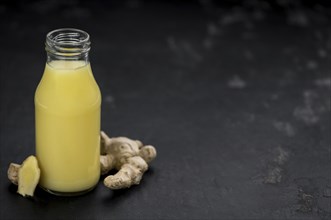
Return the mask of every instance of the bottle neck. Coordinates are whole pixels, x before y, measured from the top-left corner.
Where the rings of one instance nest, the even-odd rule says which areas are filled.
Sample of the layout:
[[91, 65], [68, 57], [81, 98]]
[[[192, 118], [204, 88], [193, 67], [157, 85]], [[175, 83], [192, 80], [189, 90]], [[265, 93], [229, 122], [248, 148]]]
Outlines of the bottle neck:
[[59, 29], [49, 32], [46, 37], [45, 49], [47, 53], [47, 63], [49, 64], [54, 61], [68, 62], [75, 61], [79, 61], [83, 65], [89, 63], [90, 38], [88, 34], [84, 31], [76, 29], [70, 28], [62, 28], [64, 29]]

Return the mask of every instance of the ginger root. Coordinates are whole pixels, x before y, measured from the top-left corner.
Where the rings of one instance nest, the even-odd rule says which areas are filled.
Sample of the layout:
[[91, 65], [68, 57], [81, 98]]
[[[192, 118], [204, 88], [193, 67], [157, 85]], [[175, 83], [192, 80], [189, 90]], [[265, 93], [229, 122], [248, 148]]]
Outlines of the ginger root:
[[118, 170], [117, 174], [107, 176], [104, 180], [104, 185], [111, 189], [117, 189], [128, 188], [134, 185], [138, 185], [144, 173], [144, 172], [148, 170], [148, 165], [156, 156], [156, 151], [154, 147], [150, 145], [144, 146], [141, 141], [136, 140], [132, 140], [128, 138], [124, 137], [109, 138], [105, 132], [101, 132], [101, 153], [100, 160], [101, 170], [101, 174], [105, 174], [114, 168]]
[[23, 161], [22, 165], [17, 164], [15, 163], [11, 163], [8, 170], [7, 174], [9, 179], [13, 184], [18, 185], [18, 193], [23, 196], [33, 196], [36, 187], [39, 181], [40, 175], [40, 170], [38, 164], [38, 162], [35, 156], [29, 156], [28, 158]]

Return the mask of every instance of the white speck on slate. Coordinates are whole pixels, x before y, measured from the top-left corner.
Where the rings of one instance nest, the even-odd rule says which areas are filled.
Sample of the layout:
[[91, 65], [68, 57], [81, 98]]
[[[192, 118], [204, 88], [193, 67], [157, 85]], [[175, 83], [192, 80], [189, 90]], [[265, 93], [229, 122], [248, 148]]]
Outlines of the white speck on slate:
[[115, 99], [114, 98], [114, 97], [110, 95], [106, 95], [104, 99], [105, 102], [108, 103], [113, 103]]
[[318, 63], [317, 62], [313, 60], [309, 60], [307, 63], [307, 68], [311, 70], [314, 70], [318, 68]]
[[220, 30], [218, 26], [215, 25], [217, 24], [212, 23], [208, 23], [207, 26], [207, 31], [209, 35], [213, 36], [218, 35], [220, 34]]
[[314, 83], [316, 86], [322, 87], [326, 87], [331, 88], [331, 78], [327, 77], [328, 78], [323, 78], [315, 80]]
[[228, 81], [227, 83], [228, 87], [235, 89], [242, 89], [246, 87], [246, 82], [241, 78], [237, 75], [234, 76], [234, 77], [229, 80]]
[[327, 53], [325, 49], [321, 48], [319, 50], [318, 48], [318, 52], [317, 50], [319, 57], [324, 58], [327, 56]]
[[296, 10], [292, 11], [289, 11], [287, 17], [287, 21], [289, 25], [293, 25], [303, 27], [307, 27], [309, 24], [309, 20], [307, 16], [303, 10]]
[[288, 122], [285, 122], [277, 121], [273, 123], [274, 127], [279, 131], [284, 132], [287, 136], [292, 137], [295, 135], [295, 131], [292, 125]]

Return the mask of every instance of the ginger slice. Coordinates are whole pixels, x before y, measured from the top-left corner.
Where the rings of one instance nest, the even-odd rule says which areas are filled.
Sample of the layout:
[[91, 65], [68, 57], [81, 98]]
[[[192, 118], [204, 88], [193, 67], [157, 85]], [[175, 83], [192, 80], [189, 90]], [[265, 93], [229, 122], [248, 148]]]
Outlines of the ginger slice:
[[40, 170], [38, 164], [38, 162], [35, 156], [30, 156], [25, 160], [24, 160], [18, 171], [18, 190], [17, 192], [21, 195], [25, 197], [28, 196], [33, 196], [34, 194], [35, 189], [39, 181], [40, 175]]
[[7, 174], [8, 174], [8, 178], [13, 184], [18, 185], [18, 172], [21, 166], [21, 165], [14, 163], [10, 163], [10, 164]]

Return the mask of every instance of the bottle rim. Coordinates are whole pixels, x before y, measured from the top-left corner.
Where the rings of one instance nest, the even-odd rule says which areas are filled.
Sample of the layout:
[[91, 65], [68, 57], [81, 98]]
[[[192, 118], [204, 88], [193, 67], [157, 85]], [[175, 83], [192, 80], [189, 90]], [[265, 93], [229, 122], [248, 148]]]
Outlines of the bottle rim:
[[74, 28], [59, 28], [61, 29], [56, 29], [49, 32], [46, 36], [45, 48], [47, 52], [58, 56], [71, 57], [75, 57], [86, 54], [90, 49], [90, 37], [88, 33], [82, 30]]

